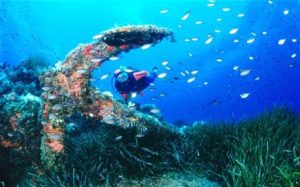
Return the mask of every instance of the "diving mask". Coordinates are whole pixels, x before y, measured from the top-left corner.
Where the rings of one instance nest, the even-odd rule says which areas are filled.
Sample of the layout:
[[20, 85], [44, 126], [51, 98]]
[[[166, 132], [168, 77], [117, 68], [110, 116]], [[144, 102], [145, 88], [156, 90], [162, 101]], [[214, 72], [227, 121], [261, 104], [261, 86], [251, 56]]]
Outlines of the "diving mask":
[[125, 82], [128, 78], [128, 73], [124, 72], [121, 72], [117, 77], [117, 81], [120, 82]]

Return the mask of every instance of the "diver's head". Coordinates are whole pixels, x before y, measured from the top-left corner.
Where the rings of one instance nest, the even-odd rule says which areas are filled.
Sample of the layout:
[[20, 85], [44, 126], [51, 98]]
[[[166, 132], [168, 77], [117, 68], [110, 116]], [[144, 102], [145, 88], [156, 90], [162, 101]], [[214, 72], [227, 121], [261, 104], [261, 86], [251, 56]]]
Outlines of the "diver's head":
[[127, 73], [124, 71], [123, 71], [120, 73], [119, 74], [116, 79], [117, 79], [118, 82], [125, 82], [128, 78], [128, 73]]

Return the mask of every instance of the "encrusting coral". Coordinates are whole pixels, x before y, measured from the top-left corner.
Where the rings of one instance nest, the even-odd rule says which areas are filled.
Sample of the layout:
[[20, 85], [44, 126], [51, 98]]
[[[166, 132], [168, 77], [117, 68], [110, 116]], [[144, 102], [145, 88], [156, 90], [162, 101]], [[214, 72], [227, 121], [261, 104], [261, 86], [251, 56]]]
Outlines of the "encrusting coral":
[[[59, 153], [63, 151], [63, 136], [65, 132], [66, 121], [73, 113], [79, 113], [88, 118], [99, 120], [110, 125], [114, 124], [125, 128], [133, 126], [137, 126], [142, 131], [147, 130], [148, 121], [136, 112], [130, 111], [122, 104], [103, 94], [91, 86], [90, 79], [92, 75], [92, 71], [100, 66], [104, 61], [123, 52], [127, 52], [134, 48], [138, 48], [146, 44], [156, 44], [166, 37], [170, 37], [172, 42], [175, 39], [172, 32], [165, 28], [161, 28], [151, 25], [145, 25], [143, 26], [128, 26], [109, 30], [93, 37], [96, 41], [88, 44], [81, 44], [69, 53], [64, 61], [57, 64], [55, 68], [49, 70], [41, 76], [44, 92], [42, 95], [44, 102], [43, 110], [45, 139], [46, 142], [42, 143], [42, 158], [50, 167], [52, 163], [50, 158], [55, 158], [55, 153]], [[151, 125], [160, 125], [160, 121], [153, 119]]]

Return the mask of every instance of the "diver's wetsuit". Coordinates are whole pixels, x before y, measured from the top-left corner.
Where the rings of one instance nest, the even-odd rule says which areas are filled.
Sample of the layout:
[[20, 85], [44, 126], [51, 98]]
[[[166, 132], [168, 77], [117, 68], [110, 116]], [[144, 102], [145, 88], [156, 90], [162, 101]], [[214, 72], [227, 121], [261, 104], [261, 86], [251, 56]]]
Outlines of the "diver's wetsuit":
[[[135, 79], [134, 74], [135, 72], [139, 72], [135, 70], [131, 71], [133, 72], [128, 73], [128, 78], [126, 81], [122, 82], [117, 81], [117, 79], [116, 78], [115, 85], [115, 86], [119, 93], [122, 94], [122, 95], [124, 99], [124, 95], [128, 96], [129, 95], [132, 93], [137, 92], [135, 93], [140, 93], [152, 83], [153, 83], [157, 76], [157, 74], [156, 72], [152, 72], [148, 75], [144, 76], [138, 80]], [[122, 72], [118, 72], [120, 73], [115, 74], [115, 78], [119, 77], [117, 76]]]

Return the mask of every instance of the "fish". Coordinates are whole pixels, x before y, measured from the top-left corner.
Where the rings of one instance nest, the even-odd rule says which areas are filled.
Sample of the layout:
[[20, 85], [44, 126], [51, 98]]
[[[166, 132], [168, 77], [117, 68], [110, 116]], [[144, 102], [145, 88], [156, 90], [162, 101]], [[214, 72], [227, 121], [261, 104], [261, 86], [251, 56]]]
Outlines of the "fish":
[[113, 97], [113, 94], [109, 91], [105, 91], [103, 92], [102, 93], [102, 94], [109, 97]]
[[43, 91], [47, 91], [52, 90], [52, 87], [42, 87], [42, 88]]
[[101, 80], [103, 80], [109, 77], [110, 74], [105, 74], [101, 76], [100, 79]]
[[257, 34], [253, 32], [251, 32], [251, 35], [256, 36], [257, 36]]
[[273, 1], [272, 0], [268, 0], [269, 5], [270, 4], [273, 4]]
[[77, 73], [82, 74], [87, 74], [88, 72], [88, 70], [86, 69], [81, 69], [77, 70]]
[[185, 76], [187, 75], [183, 72], [179, 73], [183, 76]]
[[255, 38], [250, 38], [245, 42], [248, 44], [250, 44], [254, 42], [255, 40]]
[[237, 39], [236, 39], [232, 42], [237, 43], [240, 41]]
[[209, 44], [213, 41], [213, 37], [209, 37], [205, 42], [205, 44]]
[[103, 36], [103, 34], [96, 34], [98, 35], [94, 35], [92, 38], [92, 39], [97, 40], [101, 39]]
[[240, 96], [240, 98], [245, 99], [251, 94], [249, 93], [241, 93]]
[[243, 13], [241, 13], [236, 16], [240, 18], [245, 16], [245, 14]]
[[253, 56], [249, 56], [249, 60], [254, 60], [254, 57]]
[[151, 47], [153, 45], [151, 44], [145, 44], [140, 48], [143, 50], [145, 50]]
[[138, 134], [134, 137], [138, 138], [141, 138], [145, 136], [145, 134], [139, 133], [141, 134]]
[[166, 77], [167, 75], [167, 73], [161, 73], [157, 75], [157, 78], [161, 78], [161, 79]]
[[109, 58], [109, 60], [114, 61], [118, 60], [120, 58], [116, 56], [113, 56]]
[[234, 28], [230, 30], [229, 33], [229, 34], [233, 35], [237, 33], [239, 30], [239, 28]]
[[155, 89], [156, 88], [152, 87], [148, 89], [151, 91], [155, 91]]
[[122, 139], [124, 137], [122, 136], [117, 136], [115, 139], [115, 141], [118, 141]]
[[200, 39], [198, 37], [194, 37], [190, 39], [193, 41], [198, 41]]
[[267, 35], [267, 33], [268, 32], [264, 31], [263, 30], [262, 35]]
[[55, 95], [50, 95], [47, 97], [49, 100], [53, 100], [57, 98], [57, 96]]
[[170, 62], [166, 61], [162, 61], [161, 64], [164, 66], [168, 64]]
[[192, 53], [188, 53], [188, 54], [191, 58], [193, 55]]
[[289, 10], [287, 9], [286, 8], [283, 12], [284, 15], [288, 15], [289, 14]]
[[162, 97], [166, 96], [166, 93], [160, 93], [159, 95]]
[[178, 28], [182, 29], [184, 27], [180, 24], [178, 24]]
[[235, 66], [234, 65], [233, 70], [237, 71], [239, 68], [239, 66]]
[[251, 71], [251, 69], [247, 69], [245, 70], [241, 70], [240, 74], [241, 76], [245, 76], [249, 74]]
[[189, 74], [191, 73], [187, 70], [183, 71], [186, 73], [184, 74]]
[[157, 97], [152, 97], [151, 100], [153, 100], [153, 101], [157, 99]]
[[187, 20], [190, 15], [190, 10], [188, 10], [181, 18], [182, 22], [183, 21]]
[[138, 93], [134, 92], [132, 93], [131, 94], [131, 98], [134, 98], [138, 95], [136, 94]]
[[231, 10], [231, 8], [229, 8], [225, 7], [227, 8], [222, 8], [222, 11], [227, 12]]
[[259, 76], [254, 79], [256, 81], [260, 80], [260, 77]]
[[185, 42], [189, 42], [192, 41], [188, 38], [184, 39]]
[[204, 82], [203, 85], [208, 85], [208, 82]]
[[54, 111], [61, 110], [63, 108], [61, 104], [56, 104], [52, 106], [52, 110], [56, 110]]
[[291, 41], [294, 43], [298, 42], [297, 41], [296, 37], [295, 39], [294, 37]]
[[160, 110], [158, 109], [151, 109], [150, 112], [154, 114], [156, 114], [160, 113]]
[[206, 5], [209, 7], [212, 7], [216, 5], [214, 3], [210, 3]]
[[98, 58], [94, 58], [94, 59], [89, 60], [94, 63], [98, 63], [102, 61], [103, 59]]
[[216, 20], [217, 22], [221, 22], [223, 20], [221, 18], [217, 18]]
[[190, 72], [192, 73], [190, 74], [194, 75], [198, 73], [200, 71], [196, 70], [194, 70]]
[[162, 9], [164, 10], [160, 10], [161, 15], [162, 14], [164, 14], [168, 13], [168, 10], [167, 9]]
[[193, 82], [196, 78], [197, 77], [192, 77], [188, 79], [187, 82], [188, 83], [189, 83]]
[[278, 41], [278, 45], [284, 45], [286, 41], [286, 39], [284, 38], [279, 40]]
[[295, 58], [297, 55], [298, 54], [294, 53], [291, 55], [291, 58]]
[[165, 69], [169, 70], [169, 71], [173, 69], [169, 66], [165, 66]]
[[203, 22], [199, 20], [200, 21], [195, 21], [195, 24], [198, 25], [203, 23]]
[[219, 33], [221, 33], [221, 30], [217, 29], [215, 29], [214, 32]]
[[223, 59], [221, 58], [217, 58], [216, 61], [219, 62], [223, 62]]

